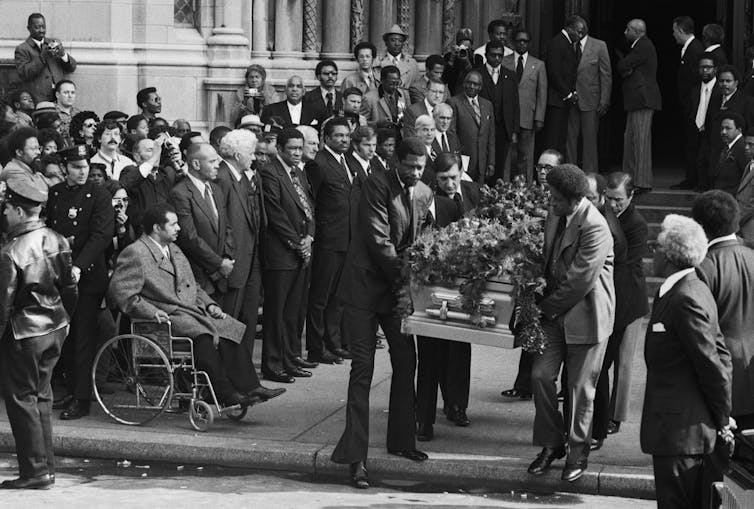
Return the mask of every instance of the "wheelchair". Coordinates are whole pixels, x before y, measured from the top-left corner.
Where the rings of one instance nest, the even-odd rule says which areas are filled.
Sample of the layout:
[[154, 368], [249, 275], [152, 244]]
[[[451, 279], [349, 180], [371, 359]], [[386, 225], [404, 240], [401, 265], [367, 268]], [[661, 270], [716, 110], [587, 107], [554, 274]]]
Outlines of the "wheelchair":
[[172, 335], [171, 323], [141, 320], [131, 320], [131, 334], [122, 334], [109, 339], [96, 353], [91, 375], [94, 395], [104, 412], [118, 423], [129, 425], [144, 425], [160, 416], [163, 412], [182, 413], [187, 409], [191, 426], [198, 431], [206, 431], [211, 427], [216, 413], [237, 421], [244, 419], [249, 406], [235, 405], [224, 408], [219, 402], [208, 374], [195, 368], [193, 342], [191, 338]]

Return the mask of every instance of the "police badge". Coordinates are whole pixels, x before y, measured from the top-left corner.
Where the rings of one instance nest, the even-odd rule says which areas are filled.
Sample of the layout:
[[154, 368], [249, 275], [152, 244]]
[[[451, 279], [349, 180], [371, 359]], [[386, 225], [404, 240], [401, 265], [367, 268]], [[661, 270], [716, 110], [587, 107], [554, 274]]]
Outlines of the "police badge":
[[74, 219], [76, 218], [78, 213], [78, 209], [75, 207], [71, 207], [68, 212], [68, 215], [69, 219]]

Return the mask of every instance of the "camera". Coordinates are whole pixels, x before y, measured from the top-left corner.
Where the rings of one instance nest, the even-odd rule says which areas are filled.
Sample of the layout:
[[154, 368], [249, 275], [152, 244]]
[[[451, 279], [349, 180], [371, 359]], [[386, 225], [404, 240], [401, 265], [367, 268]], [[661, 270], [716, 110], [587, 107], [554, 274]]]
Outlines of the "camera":
[[462, 59], [467, 59], [469, 55], [469, 50], [463, 45], [459, 45], [455, 47], [455, 51], [456, 51], [458, 57]]

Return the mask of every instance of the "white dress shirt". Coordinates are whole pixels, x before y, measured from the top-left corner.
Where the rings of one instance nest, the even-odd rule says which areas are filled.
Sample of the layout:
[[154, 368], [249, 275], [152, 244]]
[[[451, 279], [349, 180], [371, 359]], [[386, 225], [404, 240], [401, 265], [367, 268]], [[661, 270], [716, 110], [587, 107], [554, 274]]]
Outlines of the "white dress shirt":
[[715, 238], [715, 239], [710, 240], [708, 244], [708, 248], [709, 248], [718, 243], [728, 241], [736, 241], [737, 237], [735, 233], [734, 233], [727, 235]]
[[690, 273], [694, 272], [695, 268], [691, 267], [674, 273], [666, 278], [666, 280], [661, 284], [658, 295], [661, 298], [679, 281], [684, 277]]
[[686, 51], [688, 47], [695, 38], [695, 36], [691, 35], [686, 41], [682, 47], [681, 52], [681, 59], [683, 59]]
[[[370, 161], [363, 159], [356, 151], [352, 151], [352, 155], [356, 160], [362, 167], [364, 171], [367, 175], [371, 174], [371, 168]], [[374, 155], [377, 157], [379, 156]]]
[[[98, 150], [98, 152], [91, 158], [90, 162], [104, 164], [106, 167], [106, 172], [108, 177], [113, 180], [119, 180], [119, 177], [123, 169], [128, 166], [136, 166], [135, 162], [126, 156], [116, 153], [111, 158], [102, 152], [102, 150]], [[143, 177], [146, 178], [151, 172], [152, 166], [143, 162], [138, 168]]]
[[297, 103], [299, 104], [294, 105], [287, 101], [286, 102], [291, 119], [291, 124], [300, 124], [301, 117], [302, 113], [302, 102]]
[[695, 119], [695, 124], [700, 131], [704, 129], [705, 125], [706, 116], [712, 91], [716, 83], [716, 78], [712, 78], [708, 83], [701, 82], [700, 99]]

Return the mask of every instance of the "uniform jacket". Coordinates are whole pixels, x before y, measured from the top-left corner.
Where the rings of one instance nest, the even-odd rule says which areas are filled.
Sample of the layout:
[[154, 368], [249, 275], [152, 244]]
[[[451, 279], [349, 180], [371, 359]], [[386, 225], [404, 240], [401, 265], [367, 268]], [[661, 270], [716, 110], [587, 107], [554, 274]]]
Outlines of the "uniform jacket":
[[618, 218], [618, 219], [626, 240], [626, 254], [624, 263], [619, 262], [616, 254], [614, 278], [616, 293], [615, 330], [625, 327], [636, 319], [646, 315], [649, 310], [646, 282], [643, 267], [643, 259], [647, 254], [648, 227], [646, 222], [633, 204], [630, 204]]
[[662, 106], [661, 96], [656, 77], [657, 67], [657, 55], [654, 45], [646, 36], [642, 36], [636, 42], [633, 48], [622, 58], [617, 62], [617, 70], [623, 78], [623, 86], [624, 107], [626, 111], [631, 111], [643, 109], [661, 110]]
[[[14, 55], [15, 65], [21, 79], [32, 94], [36, 102], [54, 100], [54, 87], [57, 82], [64, 78], [66, 74], [75, 72], [77, 61], [69, 54], [67, 63], [59, 57], [50, 55], [40, 51], [33, 38], [29, 37], [16, 47]], [[51, 39], [45, 37], [43, 47], [50, 44]]]
[[81, 186], [70, 187], [65, 181], [50, 188], [47, 206], [47, 225], [68, 239], [72, 251], [73, 265], [81, 268], [81, 275], [78, 285], [78, 294], [100, 295], [105, 293], [107, 286], [106, 248], [111, 244], [114, 230], [114, 213], [110, 194], [102, 187], [87, 183]]
[[[171, 322], [173, 336], [182, 336], [193, 338], [203, 334], [210, 334], [216, 342], [220, 337], [240, 343], [243, 326], [231, 318], [213, 319], [207, 312], [207, 307], [215, 303], [197, 283], [190, 263], [178, 246], [172, 243], [168, 247], [171, 259], [166, 259], [157, 245], [144, 234], [139, 239], [124, 249], [118, 259], [109, 287], [109, 296], [119, 309], [132, 319], [153, 320], [156, 312], [162, 310], [168, 314]], [[240, 327], [241, 335], [237, 334]]]
[[505, 135], [507, 140], [510, 140], [511, 134], [520, 130], [520, 115], [518, 89], [515, 74], [501, 65], [497, 85], [492, 79], [485, 66], [478, 68], [482, 75], [482, 89], [478, 95], [492, 101], [495, 121], [495, 132], [498, 137]]
[[559, 251], [555, 252], [554, 245], [560, 218], [550, 213], [546, 221], [544, 253], [546, 264], [554, 266], [556, 275], [556, 288], [539, 303], [540, 307], [545, 316], [556, 316], [564, 319], [565, 340], [567, 344], [596, 344], [608, 338], [613, 329], [615, 305], [615, 292], [613, 280], [613, 241], [607, 222], [595, 206], [583, 201], [564, 231]]
[[451, 98], [448, 103], [453, 109], [453, 123], [450, 129], [456, 133], [459, 139], [461, 154], [470, 156], [467, 174], [475, 181], [482, 183], [485, 177], [487, 166], [495, 164], [495, 133], [494, 110], [493, 104], [488, 100], [482, 97], [478, 97], [480, 112], [480, 121], [477, 125], [473, 108], [465, 94], [461, 93]]
[[[532, 130], [534, 127], [534, 121], [544, 122], [547, 103], [548, 84], [545, 63], [529, 54], [526, 59], [521, 80], [518, 84], [518, 92], [520, 111], [520, 128]], [[519, 55], [515, 53], [503, 58], [503, 65], [515, 74]]]
[[0, 306], [0, 337], [4, 337], [7, 328], [10, 323], [12, 337], [18, 340], [44, 335], [67, 326], [75, 308], [77, 297], [77, 287], [72, 274], [72, 261], [70, 247], [65, 238], [49, 228], [40, 220], [20, 224], [8, 233], [8, 241], [0, 252], [0, 286], [2, 290]]
[[283, 127], [288, 127], [300, 125], [308, 125], [315, 126], [318, 130], [320, 122], [318, 119], [318, 112], [312, 103], [307, 103], [302, 101], [302, 108], [299, 124], [294, 124], [291, 119], [290, 112], [287, 105], [287, 99], [279, 102], [267, 105], [262, 109], [261, 121], [266, 124], [270, 124], [273, 117], [277, 117], [283, 120]]
[[187, 176], [176, 184], [169, 194], [169, 200], [176, 211], [180, 227], [179, 235], [176, 243], [188, 257], [197, 282], [208, 295], [217, 292], [226, 293], [228, 286], [227, 277], [220, 275], [218, 271], [224, 258], [235, 259], [232, 229], [229, 225], [222, 190], [214, 182], [206, 182], [211, 188], [218, 216], [217, 224], [213, 219], [214, 215], [209, 205], [199, 190]]
[[732, 415], [736, 416], [754, 413], [754, 337], [754, 316], [751, 312], [752, 306], [751, 298], [754, 294], [754, 251], [737, 239], [716, 243], [709, 247], [705, 260], [697, 267], [697, 275], [709, 288], [716, 303], [719, 323], [732, 362]]
[[596, 111], [600, 105], [609, 106], [612, 89], [612, 74], [609, 54], [604, 41], [588, 36], [585, 43], [582, 55], [577, 67], [576, 84], [576, 90], [578, 94], [578, 108], [582, 111]]
[[692, 272], [681, 279], [661, 298], [655, 299], [645, 341], [645, 361], [648, 368], [640, 436], [642, 452], [654, 455], [698, 455], [712, 452], [716, 439], [716, 430], [728, 424], [731, 404], [730, 357], [718, 324], [718, 317], [714, 298], [705, 284]]
[[573, 45], [569, 38], [561, 30], [548, 44], [545, 56], [548, 88], [548, 106], [563, 108], [569, 108], [570, 104], [562, 100], [575, 91], [577, 71], [577, 63]]

